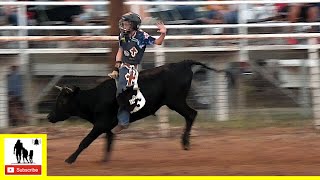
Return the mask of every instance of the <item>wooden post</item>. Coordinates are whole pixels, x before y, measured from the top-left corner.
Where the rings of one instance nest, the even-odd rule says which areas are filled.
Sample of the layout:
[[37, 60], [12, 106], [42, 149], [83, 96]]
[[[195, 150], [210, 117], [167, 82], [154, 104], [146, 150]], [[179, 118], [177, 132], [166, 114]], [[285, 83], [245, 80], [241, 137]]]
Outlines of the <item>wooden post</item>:
[[[108, 34], [117, 36], [119, 33], [118, 23], [124, 11], [124, 5], [123, 0], [110, 0], [110, 8], [109, 6], [110, 15], [109, 19], [111, 27], [110, 31]], [[110, 59], [106, 62], [111, 65], [115, 64], [114, 63], [115, 57], [118, 50], [118, 43], [112, 42], [111, 43], [110, 41], [112, 50], [111, 55], [111, 59]]]

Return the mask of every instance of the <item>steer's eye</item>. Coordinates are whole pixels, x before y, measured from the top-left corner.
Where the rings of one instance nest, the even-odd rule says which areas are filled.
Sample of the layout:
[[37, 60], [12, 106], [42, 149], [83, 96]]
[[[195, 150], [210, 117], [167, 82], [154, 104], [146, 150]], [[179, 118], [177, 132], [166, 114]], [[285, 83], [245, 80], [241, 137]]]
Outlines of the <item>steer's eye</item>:
[[58, 101], [58, 106], [61, 106], [59, 107], [66, 105], [67, 104], [67, 100], [65, 99], [61, 99], [63, 100]]

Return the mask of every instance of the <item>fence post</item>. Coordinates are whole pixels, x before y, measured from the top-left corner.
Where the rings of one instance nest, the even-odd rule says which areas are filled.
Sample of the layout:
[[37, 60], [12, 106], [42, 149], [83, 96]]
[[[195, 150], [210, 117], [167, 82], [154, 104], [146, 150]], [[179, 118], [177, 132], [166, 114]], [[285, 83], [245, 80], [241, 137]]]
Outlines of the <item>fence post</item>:
[[[158, 115], [159, 127], [160, 135], [163, 137], [168, 137], [170, 132], [170, 128], [168, 114], [168, 108], [166, 107], [161, 107], [159, 110], [159, 117]], [[155, 51], [155, 67], [161, 66], [165, 64], [165, 54], [163, 50], [163, 44], [159, 46], [155, 46], [155, 48], [159, 50]]]
[[[240, 69], [239, 77], [237, 79], [237, 92], [238, 96], [237, 105], [236, 110], [237, 108], [237, 116], [239, 116], [242, 118], [244, 118], [245, 114], [244, 115], [245, 111], [242, 109], [246, 107], [246, 94], [244, 91], [244, 84], [242, 74]], [[248, 50], [244, 48], [248, 46], [248, 39], [241, 39], [240, 42], [239, 47], [240, 45], [239, 57], [239, 61], [242, 62], [247, 62], [249, 61], [249, 57]], [[246, 24], [247, 22], [246, 15], [247, 17], [246, 10], [248, 10], [248, 5], [246, 4], [241, 4], [239, 7], [238, 13], [238, 18], [239, 24]], [[240, 27], [239, 30], [239, 34], [244, 35], [248, 35], [248, 28], [246, 27]]]
[[312, 59], [309, 54], [309, 60], [303, 59], [300, 60], [301, 67], [300, 69], [301, 81], [300, 96], [299, 100], [301, 108], [301, 115], [305, 118], [309, 117], [310, 113], [310, 108], [309, 96], [309, 92], [308, 90], [310, 86], [310, 84], [308, 76], [308, 68], [312, 61]]
[[228, 83], [225, 79], [225, 74], [221, 73], [216, 73], [216, 81], [215, 85], [216, 89], [215, 88], [216, 94], [216, 112], [217, 120], [220, 121], [225, 121], [229, 119], [229, 115], [228, 96]]
[[[23, 101], [25, 102], [25, 106], [24, 106], [28, 121], [29, 124], [34, 125], [37, 123], [37, 119], [33, 117], [35, 109], [33, 109], [37, 106], [34, 106], [32, 101], [29, 101], [33, 99], [32, 90], [32, 84], [31, 65], [29, 59], [29, 54], [23, 50], [28, 49], [28, 41], [20, 41], [19, 44], [20, 53], [19, 54], [19, 58], [21, 70], [23, 77]], [[19, 5], [18, 8], [18, 25], [21, 26], [26, 26], [28, 25], [27, 20], [27, 7], [24, 5]], [[18, 36], [26, 36], [28, 35], [28, 31], [23, 29], [22, 29], [18, 31]]]
[[314, 47], [313, 46], [317, 44], [317, 39], [315, 38], [310, 38], [309, 41], [310, 49], [309, 47], [308, 52], [309, 62], [314, 61], [315, 63], [315, 65], [310, 67], [310, 72], [309, 70], [310, 76], [310, 87], [312, 91], [313, 108], [312, 108], [314, 123], [316, 127], [316, 128], [320, 128], [320, 67], [319, 58], [318, 49]]
[[1, 76], [0, 83], [0, 129], [5, 128], [7, 128], [9, 125], [9, 117], [8, 106], [9, 106], [8, 102], [7, 81], [7, 77], [6, 75], [8, 67], [6, 66], [2, 66], [0, 69], [0, 78]]

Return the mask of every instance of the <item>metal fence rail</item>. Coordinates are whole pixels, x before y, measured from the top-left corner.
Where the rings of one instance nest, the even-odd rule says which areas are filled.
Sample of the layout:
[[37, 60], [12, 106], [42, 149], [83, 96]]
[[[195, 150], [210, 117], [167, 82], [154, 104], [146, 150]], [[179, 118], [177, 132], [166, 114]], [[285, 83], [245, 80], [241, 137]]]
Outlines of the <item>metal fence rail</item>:
[[[165, 63], [175, 62], [186, 59], [192, 59], [200, 61], [210, 66], [228, 70], [232, 76], [227, 76], [209, 72], [198, 67], [194, 69], [194, 79], [188, 99], [188, 103], [199, 111], [196, 127], [209, 127], [220, 121], [235, 120], [242, 123], [264, 121], [269, 121], [281, 124], [281, 120], [292, 122], [298, 120], [314, 118], [316, 125], [320, 125], [320, 107], [318, 95], [320, 89], [319, 54], [318, 50], [320, 46], [316, 41], [320, 37], [320, 33], [260, 33], [248, 33], [248, 28], [299, 26], [319, 26], [320, 22], [310, 23], [273, 23], [247, 24], [241, 21], [240, 24], [198, 25], [167, 25], [168, 29], [199, 29], [222, 28], [238, 28], [242, 30], [236, 35], [214, 35], [186, 34], [182, 35], [168, 34], [165, 46], [157, 46], [147, 49], [144, 61], [142, 65], [144, 69], [155, 67]], [[115, 59], [110, 56], [110, 46], [106, 43], [115, 41], [119, 38], [115, 36], [28, 36], [27, 30], [106, 30], [110, 26], [27, 26], [25, 17], [21, 17], [19, 26], [1, 26], [0, 31], [12, 31], [17, 30], [18, 34], [12, 35], [0, 36], [0, 46], [14, 45], [14, 48], [0, 48], [0, 127], [15, 126], [15, 121], [20, 125], [26, 125], [23, 119], [30, 119], [32, 123], [45, 122], [45, 115], [52, 107], [58, 92], [51, 88], [56, 84], [63, 84], [76, 85], [84, 89], [93, 88], [105, 79], [106, 73], [112, 69], [105, 63], [107, 59]], [[159, 119], [152, 117], [139, 122], [136, 126], [147, 126], [160, 129], [160, 134], [166, 136], [171, 132], [167, 130], [182, 126], [184, 120], [174, 112], [164, 108], [157, 112]], [[129, 5], [182, 5], [232, 4], [236, 3], [243, 4], [318, 2], [313, 0], [303, 1], [294, 0], [288, 1], [211, 1], [177, 2], [125, 2]], [[8, 88], [8, 74], [12, 65], [20, 65], [19, 71], [23, 76], [23, 98], [19, 101], [10, 99]], [[18, 5], [20, 14], [26, 11], [26, 5], [108, 5], [110, 2], [0, 2], [0, 5]], [[255, 45], [253, 41], [280, 40], [292, 37], [302, 39], [305, 43], [294, 45], [272, 44]], [[90, 43], [91, 48], [84, 46], [77, 48], [63, 47], [63, 42], [74, 41], [68, 43]], [[281, 66], [275, 64], [291, 59], [298, 59], [302, 62], [314, 62], [295, 65], [288, 63]], [[61, 48], [55, 47], [43, 47], [41, 43], [47, 43], [53, 41], [61, 43]], [[205, 43], [228, 42], [228, 40], [237, 40], [231, 45], [206, 45]], [[188, 41], [204, 43], [193, 47], [185, 47]], [[143, 29], [155, 29], [155, 25], [143, 25]], [[32, 43], [39, 43], [35, 49], [31, 47]], [[175, 44], [182, 43], [182, 47]]]

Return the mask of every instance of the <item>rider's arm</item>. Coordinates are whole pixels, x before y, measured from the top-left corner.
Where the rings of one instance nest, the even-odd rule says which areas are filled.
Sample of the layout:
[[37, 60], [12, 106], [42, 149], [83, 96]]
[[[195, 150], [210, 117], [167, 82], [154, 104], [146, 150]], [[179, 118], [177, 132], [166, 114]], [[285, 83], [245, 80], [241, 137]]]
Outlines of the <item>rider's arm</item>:
[[166, 33], [161, 33], [161, 35], [155, 40], [155, 44], [160, 45], [162, 44], [166, 35]]
[[122, 61], [123, 51], [123, 50], [120, 46], [116, 55], [115, 70], [117, 67], [117, 70], [120, 66]]
[[155, 44], [160, 45], [162, 44], [166, 35], [167, 30], [164, 24], [162, 23], [164, 22], [159, 22], [158, 21], [157, 26], [159, 30], [156, 32], [160, 32], [161, 33], [159, 37], [155, 40]]

